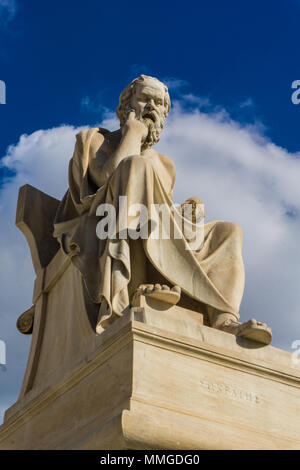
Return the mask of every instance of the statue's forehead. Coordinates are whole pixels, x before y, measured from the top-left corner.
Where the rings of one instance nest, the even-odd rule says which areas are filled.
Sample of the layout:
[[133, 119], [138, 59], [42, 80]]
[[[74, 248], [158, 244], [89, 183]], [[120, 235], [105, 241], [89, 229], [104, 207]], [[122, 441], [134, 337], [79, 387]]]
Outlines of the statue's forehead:
[[138, 83], [136, 86], [135, 91], [138, 95], [142, 93], [148, 95], [155, 96], [153, 97], [163, 98], [164, 96], [164, 89], [158, 84], [148, 81], [143, 83]]

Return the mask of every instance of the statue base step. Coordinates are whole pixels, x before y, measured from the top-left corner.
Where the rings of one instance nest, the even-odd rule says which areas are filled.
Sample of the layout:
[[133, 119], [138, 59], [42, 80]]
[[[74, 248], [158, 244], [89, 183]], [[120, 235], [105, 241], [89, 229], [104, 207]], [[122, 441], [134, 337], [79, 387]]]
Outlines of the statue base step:
[[290, 353], [231, 335], [203, 325], [203, 320], [199, 314], [183, 315], [180, 322], [180, 308], [175, 306], [159, 311], [142, 299], [140, 306], [131, 308], [123, 316], [97, 337], [97, 341], [91, 344], [84, 357], [75, 361], [71, 372], [52, 371], [51, 384], [33, 386], [6, 412], [4, 424], [0, 428], [0, 449], [199, 449], [300, 449], [300, 367], [294, 364]]

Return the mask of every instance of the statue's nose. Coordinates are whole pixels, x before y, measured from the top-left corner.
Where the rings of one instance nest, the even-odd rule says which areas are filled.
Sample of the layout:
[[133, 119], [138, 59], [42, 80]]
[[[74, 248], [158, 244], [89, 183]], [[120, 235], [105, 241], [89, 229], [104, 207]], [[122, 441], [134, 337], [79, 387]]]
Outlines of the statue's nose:
[[154, 108], [154, 104], [153, 100], [149, 101], [148, 101], [146, 105], [146, 108], [150, 110], [153, 110]]

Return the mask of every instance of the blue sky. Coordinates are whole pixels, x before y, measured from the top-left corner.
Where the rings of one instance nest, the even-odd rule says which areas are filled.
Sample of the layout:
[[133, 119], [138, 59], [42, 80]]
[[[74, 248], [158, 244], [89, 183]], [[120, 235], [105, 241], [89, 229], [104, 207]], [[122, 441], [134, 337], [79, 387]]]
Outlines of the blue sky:
[[[1, 133], [0, 154], [23, 133], [30, 133], [36, 129], [52, 127], [62, 123], [77, 125], [93, 120], [94, 116], [80, 105], [86, 94], [99, 104], [114, 110], [118, 93], [127, 82], [142, 71], [161, 78], [172, 77], [187, 82], [186, 90], [192, 90], [194, 94], [209, 97], [213, 103], [223, 106], [238, 119], [261, 120], [267, 128], [267, 132], [274, 142], [292, 151], [299, 150], [299, 109], [291, 103], [291, 82], [299, 76], [299, 28], [300, 0], [241, 1], [237, 0], [187, 1], [161, 1], [151, 0], [144, 2], [134, 0], [109, 2], [90, 0], [81, 1], [67, 0], [40, 1], [36, 0], [2, 0], [2, 3], [15, 4], [15, 9], [9, 15], [3, 11], [0, 35], [0, 78], [7, 83], [7, 106], [0, 106]], [[246, 102], [250, 98], [253, 105], [237, 110], [236, 103]]]
[[175, 191], [176, 203], [196, 194], [204, 201], [208, 220], [216, 219], [234, 221], [241, 225], [244, 235], [243, 249], [246, 272], [246, 287], [241, 309], [241, 319], [257, 318], [270, 324], [273, 330], [273, 345], [291, 351], [293, 342], [300, 339], [300, 249], [299, 244], [300, 222], [300, 106], [292, 103], [292, 81], [300, 79], [299, 40], [300, 0], [240, 1], [128, 1], [102, 2], [94, 0], [74, 1], [0, 0], [0, 79], [6, 82], [7, 103], [0, 106], [0, 260], [0, 337], [7, 345], [7, 367], [5, 372], [0, 369], [0, 422], [4, 410], [16, 401], [25, 369], [31, 338], [19, 334], [15, 327], [16, 317], [31, 306], [34, 275], [27, 245], [23, 236], [14, 226], [17, 193], [20, 186], [28, 183], [60, 199], [67, 188], [67, 168], [79, 127], [99, 124], [110, 129], [119, 126], [114, 113], [120, 93], [130, 80], [143, 73], [158, 77], [169, 86], [172, 106], [158, 150], [174, 159], [177, 171]]

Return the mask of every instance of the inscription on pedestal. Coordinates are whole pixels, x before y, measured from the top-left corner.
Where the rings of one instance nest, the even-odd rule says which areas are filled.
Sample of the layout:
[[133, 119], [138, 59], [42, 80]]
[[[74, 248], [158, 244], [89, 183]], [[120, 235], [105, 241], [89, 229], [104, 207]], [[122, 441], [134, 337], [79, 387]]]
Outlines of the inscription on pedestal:
[[212, 393], [218, 393], [226, 396], [231, 399], [235, 400], [246, 401], [256, 404], [261, 404], [261, 399], [255, 392], [242, 390], [243, 389], [236, 388], [228, 384], [222, 383], [211, 382], [204, 380], [200, 380], [200, 385], [207, 390]]

